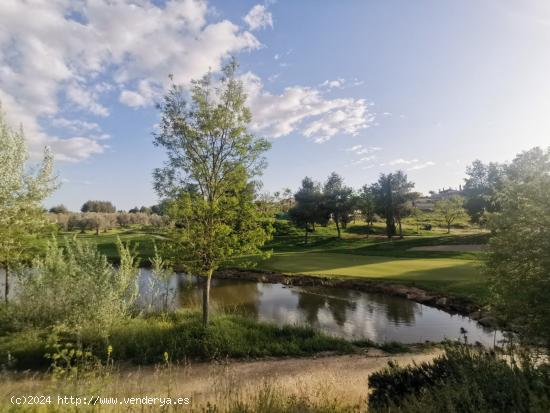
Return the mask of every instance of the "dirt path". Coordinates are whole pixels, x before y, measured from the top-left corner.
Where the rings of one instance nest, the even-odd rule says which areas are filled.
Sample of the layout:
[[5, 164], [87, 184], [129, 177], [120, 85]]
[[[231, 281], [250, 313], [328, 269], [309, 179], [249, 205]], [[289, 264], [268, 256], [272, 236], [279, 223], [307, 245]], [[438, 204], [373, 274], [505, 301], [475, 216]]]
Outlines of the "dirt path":
[[[154, 396], [191, 397], [194, 405], [201, 405], [209, 401], [218, 404], [234, 400], [243, 400], [254, 397], [263, 389], [272, 388], [300, 396], [305, 396], [323, 401], [337, 398], [352, 403], [364, 403], [368, 393], [368, 376], [373, 372], [385, 367], [390, 359], [402, 365], [429, 361], [440, 352], [437, 349], [426, 353], [409, 353], [389, 356], [372, 349], [367, 355], [356, 355], [330, 356], [312, 358], [300, 358], [220, 363], [193, 363], [182, 366], [134, 368], [126, 368], [94, 386], [96, 393], [103, 397], [133, 397]], [[42, 394], [49, 392], [56, 394], [64, 391], [48, 379], [41, 377], [14, 379], [0, 381], [0, 397], [16, 394]]]

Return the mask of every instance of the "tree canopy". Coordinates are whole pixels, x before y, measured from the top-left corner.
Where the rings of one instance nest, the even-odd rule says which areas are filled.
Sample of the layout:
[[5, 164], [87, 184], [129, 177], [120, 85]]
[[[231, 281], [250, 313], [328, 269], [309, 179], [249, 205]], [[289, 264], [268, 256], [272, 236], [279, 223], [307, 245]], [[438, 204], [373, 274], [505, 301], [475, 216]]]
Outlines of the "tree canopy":
[[259, 253], [259, 247], [270, 237], [271, 227], [269, 221], [256, 207], [254, 200], [257, 183], [254, 178], [260, 175], [266, 164], [263, 154], [270, 146], [267, 140], [255, 137], [246, 129], [251, 120], [251, 112], [246, 106], [246, 95], [241, 81], [236, 78], [237, 63], [234, 59], [225, 65], [219, 78], [209, 73], [201, 79], [192, 82], [191, 97], [187, 102], [185, 91], [180, 87], [174, 84], [159, 106], [162, 114], [159, 133], [155, 135], [154, 143], [166, 150], [168, 158], [164, 166], [154, 171], [155, 188], [161, 197], [172, 200], [168, 212], [176, 222], [176, 229], [173, 235], [174, 257], [189, 273], [205, 277], [203, 299], [203, 321], [207, 326], [210, 282], [213, 272], [224, 262], [234, 257], [245, 254]]
[[506, 168], [506, 174], [496, 195], [501, 210], [489, 215], [489, 225], [493, 232], [485, 268], [491, 278], [493, 303], [496, 311], [527, 337], [542, 339], [545, 345], [550, 348], [550, 307], [547, 302], [550, 295], [550, 213], [550, 149], [535, 148], [517, 156]]
[[89, 200], [83, 204], [81, 208], [81, 212], [86, 213], [86, 212], [107, 213], [111, 213], [116, 212], [116, 207], [109, 201]]
[[47, 224], [41, 203], [56, 187], [55, 178], [53, 172], [53, 156], [48, 147], [44, 149], [42, 162], [34, 168], [27, 168], [28, 154], [22, 129], [17, 131], [8, 126], [0, 110], [0, 264], [5, 270], [5, 288], [4, 295], [7, 302], [9, 290], [9, 275], [10, 267], [22, 261], [30, 258], [28, 253], [32, 250], [34, 244], [32, 240]]

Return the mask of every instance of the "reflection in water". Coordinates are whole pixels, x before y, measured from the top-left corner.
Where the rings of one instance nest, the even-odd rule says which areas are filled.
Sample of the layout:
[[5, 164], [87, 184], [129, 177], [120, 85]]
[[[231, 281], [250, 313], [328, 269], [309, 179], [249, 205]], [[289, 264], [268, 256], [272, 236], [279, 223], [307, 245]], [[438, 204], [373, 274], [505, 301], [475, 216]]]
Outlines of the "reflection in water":
[[[478, 341], [486, 345], [492, 345], [494, 341], [502, 338], [501, 334], [492, 332], [466, 317], [454, 315], [401, 298], [380, 294], [374, 294], [344, 289], [317, 287], [298, 287], [233, 280], [213, 279], [211, 290], [212, 311], [232, 311], [252, 317], [260, 321], [274, 322], [278, 325], [292, 324], [297, 325], [308, 325], [326, 333], [350, 339], [367, 338], [376, 342], [396, 341], [406, 343], [413, 343], [460, 338], [460, 328], [468, 330], [468, 338], [471, 343]], [[202, 292], [197, 286], [198, 281], [196, 277], [190, 277], [180, 274], [171, 281], [169, 287], [173, 295], [172, 308], [201, 306]], [[155, 303], [158, 299], [152, 291], [163, 293], [150, 279], [150, 272], [143, 269], [140, 283], [142, 287], [140, 300], [143, 307], [156, 308]]]

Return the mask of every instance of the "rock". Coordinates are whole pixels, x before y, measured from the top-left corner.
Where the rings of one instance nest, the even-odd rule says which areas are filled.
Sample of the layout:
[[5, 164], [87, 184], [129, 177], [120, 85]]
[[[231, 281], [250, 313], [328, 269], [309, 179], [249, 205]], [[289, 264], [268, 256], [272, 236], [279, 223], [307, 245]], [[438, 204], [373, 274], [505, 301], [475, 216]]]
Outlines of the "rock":
[[435, 303], [438, 306], [443, 307], [447, 306], [448, 302], [448, 298], [446, 297], [441, 297], [437, 299]]

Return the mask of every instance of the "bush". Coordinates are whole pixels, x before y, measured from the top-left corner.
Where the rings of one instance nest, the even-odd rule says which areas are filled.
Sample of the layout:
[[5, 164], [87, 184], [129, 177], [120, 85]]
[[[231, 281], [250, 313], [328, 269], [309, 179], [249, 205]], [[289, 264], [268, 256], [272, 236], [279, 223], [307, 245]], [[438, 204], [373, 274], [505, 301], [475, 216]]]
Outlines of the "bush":
[[106, 257], [98, 252], [96, 247], [76, 240], [66, 240], [64, 249], [60, 248], [54, 238], [48, 245], [45, 256], [34, 261], [31, 269], [21, 270], [18, 274], [19, 279], [18, 294], [8, 308], [12, 318], [21, 325], [43, 328], [62, 323], [70, 329], [80, 329], [84, 326], [93, 326], [99, 331], [107, 332], [110, 326], [116, 321], [128, 315], [133, 306], [137, 293], [137, 276], [139, 271], [133, 255], [128, 248], [118, 241], [120, 260], [120, 266], [117, 270], [107, 261]]
[[422, 230], [431, 231], [433, 227], [432, 224], [428, 223], [423, 223], [421, 226], [421, 228]]
[[460, 345], [447, 346], [446, 352], [431, 363], [402, 367], [391, 364], [385, 370], [372, 374], [369, 379], [369, 387], [373, 390], [369, 398], [369, 406], [373, 412], [459, 412], [463, 413], [492, 412], [498, 413], [511, 412], [547, 412], [550, 405], [550, 369], [548, 365], [536, 367], [530, 362], [525, 360], [520, 363], [508, 361], [492, 352]]

